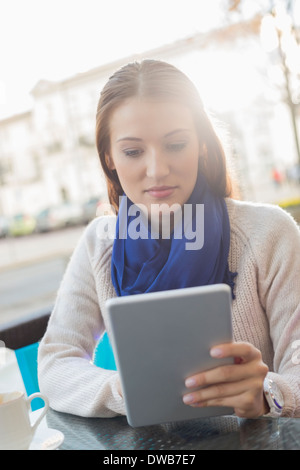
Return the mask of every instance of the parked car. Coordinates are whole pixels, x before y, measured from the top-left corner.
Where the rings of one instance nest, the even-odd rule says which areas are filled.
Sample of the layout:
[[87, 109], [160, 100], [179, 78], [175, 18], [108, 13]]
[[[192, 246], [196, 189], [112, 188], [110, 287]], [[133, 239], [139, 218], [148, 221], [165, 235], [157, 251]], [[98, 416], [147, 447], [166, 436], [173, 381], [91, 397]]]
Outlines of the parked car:
[[36, 221], [35, 218], [30, 215], [24, 214], [18, 214], [13, 217], [12, 218], [9, 225], [9, 234], [13, 236], [22, 236], [32, 234], [35, 230], [36, 225]]
[[8, 218], [4, 216], [0, 216], [0, 238], [6, 237], [9, 233], [9, 222]]
[[81, 205], [76, 203], [71, 202], [67, 202], [53, 208], [52, 216], [61, 221], [65, 227], [69, 226], [73, 226], [77, 225], [82, 224], [82, 209]]
[[291, 199], [283, 201], [279, 204], [280, 206], [281, 207], [289, 213], [291, 214], [298, 224], [300, 224], [300, 198], [294, 198], [296, 199]]
[[86, 224], [90, 222], [92, 220], [97, 216], [97, 209], [99, 205], [101, 202], [99, 198], [95, 197], [94, 197], [92, 198], [91, 198], [86, 202], [82, 205], [82, 215], [83, 223]]
[[83, 212], [81, 206], [78, 204], [70, 202], [55, 206], [46, 208], [39, 213], [36, 217], [36, 231], [41, 232], [45, 232], [66, 227], [71, 226], [82, 224], [82, 216]]
[[62, 226], [61, 220], [58, 219], [54, 217], [53, 213], [53, 209], [49, 207], [50, 208], [46, 208], [36, 215], [36, 231], [39, 232], [47, 232], [56, 229], [61, 228]]

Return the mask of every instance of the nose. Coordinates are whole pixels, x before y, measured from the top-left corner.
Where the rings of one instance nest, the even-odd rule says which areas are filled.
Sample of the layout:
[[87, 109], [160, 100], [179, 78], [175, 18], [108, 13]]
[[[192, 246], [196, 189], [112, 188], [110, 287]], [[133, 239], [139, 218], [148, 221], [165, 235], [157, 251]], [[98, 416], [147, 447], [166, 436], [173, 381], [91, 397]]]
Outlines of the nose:
[[153, 150], [147, 155], [146, 168], [146, 173], [147, 177], [157, 180], [160, 180], [169, 175], [170, 171], [169, 165], [166, 158], [163, 154], [164, 153], [157, 150]]

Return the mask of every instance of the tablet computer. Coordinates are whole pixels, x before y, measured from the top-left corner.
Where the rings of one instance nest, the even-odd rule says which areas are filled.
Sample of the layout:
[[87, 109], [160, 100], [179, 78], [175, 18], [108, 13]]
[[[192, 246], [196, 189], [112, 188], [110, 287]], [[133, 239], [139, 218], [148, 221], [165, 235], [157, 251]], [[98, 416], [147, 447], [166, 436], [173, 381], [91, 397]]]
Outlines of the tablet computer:
[[119, 373], [125, 402], [128, 423], [133, 427], [151, 425], [233, 413], [233, 409], [226, 407], [216, 407], [196, 408], [183, 403], [183, 395], [188, 391], [184, 384], [186, 378], [199, 372], [213, 368], [226, 363], [232, 363], [233, 359], [220, 359], [212, 358], [209, 353], [212, 346], [232, 341], [231, 300], [231, 291], [228, 285], [218, 284], [215, 285], [195, 287], [120, 297], [109, 299], [106, 303], [108, 315], [110, 340], [114, 352], [117, 369]]

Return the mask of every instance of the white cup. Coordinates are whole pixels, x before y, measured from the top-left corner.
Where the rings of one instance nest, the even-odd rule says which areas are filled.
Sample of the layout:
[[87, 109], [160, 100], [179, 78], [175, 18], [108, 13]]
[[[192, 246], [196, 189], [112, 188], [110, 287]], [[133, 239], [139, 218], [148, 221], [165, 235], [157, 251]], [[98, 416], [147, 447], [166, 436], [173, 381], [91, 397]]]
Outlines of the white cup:
[[[0, 393], [0, 450], [24, 450], [28, 449], [33, 438], [35, 432], [39, 424], [49, 409], [49, 403], [47, 398], [40, 393], [34, 393], [27, 398], [23, 392], [15, 391], [8, 393]], [[30, 408], [30, 402], [37, 397], [41, 398], [44, 401], [45, 405], [35, 423], [32, 426], [29, 418]]]

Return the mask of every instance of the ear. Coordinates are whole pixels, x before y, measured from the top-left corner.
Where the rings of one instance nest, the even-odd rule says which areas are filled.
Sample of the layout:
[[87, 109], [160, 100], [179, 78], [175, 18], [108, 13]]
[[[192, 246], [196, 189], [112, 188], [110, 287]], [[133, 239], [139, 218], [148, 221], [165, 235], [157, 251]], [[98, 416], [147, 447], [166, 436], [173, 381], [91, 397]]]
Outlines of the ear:
[[107, 166], [110, 170], [115, 170], [115, 166], [113, 160], [110, 155], [106, 153], [105, 155], [105, 159]]

